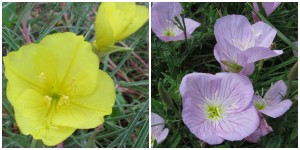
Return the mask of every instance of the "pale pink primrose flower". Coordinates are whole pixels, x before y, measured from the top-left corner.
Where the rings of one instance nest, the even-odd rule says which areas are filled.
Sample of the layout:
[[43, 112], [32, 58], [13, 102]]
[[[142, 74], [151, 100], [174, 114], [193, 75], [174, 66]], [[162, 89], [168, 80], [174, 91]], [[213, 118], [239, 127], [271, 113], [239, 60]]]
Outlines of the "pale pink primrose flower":
[[258, 143], [260, 141], [261, 137], [262, 137], [273, 131], [272, 127], [267, 124], [266, 120], [260, 112], [259, 113], [260, 119], [260, 123], [258, 127], [252, 134], [245, 138], [245, 140], [253, 143]]
[[285, 95], [286, 95], [287, 89], [287, 87], [285, 83], [281, 80], [280, 80], [270, 87], [270, 88], [266, 93], [262, 99], [262, 97], [258, 95], [257, 97], [256, 94], [253, 98], [253, 102], [257, 110], [262, 113], [273, 118], [276, 118], [281, 116], [291, 107], [292, 103], [293, 102], [289, 99], [287, 99], [283, 100]]
[[169, 132], [169, 129], [168, 128], [164, 128], [165, 124], [165, 120], [161, 117], [155, 113], [151, 112], [151, 137], [152, 141], [151, 139], [152, 145], [156, 139], [157, 144], [159, 144], [163, 142], [166, 138]]
[[[153, 32], [154, 32], [159, 39], [165, 42], [183, 40], [185, 40], [184, 32], [175, 24], [174, 25], [175, 19], [176, 16], [181, 22], [181, 18], [180, 14], [182, 10], [180, 3], [176, 2], [156, 2], [152, 4], [151, 13], [151, 24]], [[200, 26], [200, 23], [188, 18], [184, 18], [185, 23], [186, 27], [187, 37], [189, 38], [195, 29]]]
[[201, 140], [211, 145], [220, 144], [225, 140], [234, 141], [241, 140], [248, 136], [256, 130], [259, 124], [259, 117], [255, 108], [251, 101], [254, 93], [252, 84], [248, 78], [242, 74], [230, 73], [218, 73], [215, 75], [204, 73], [192, 73], [185, 76], [182, 81], [180, 87], [180, 91], [182, 98], [183, 109], [182, 114], [183, 121], [192, 133]]
[[284, 52], [281, 50], [272, 50], [269, 48], [273, 41], [276, 35], [276, 30], [267, 24], [260, 21], [252, 25], [250, 23], [246, 17], [241, 15], [229, 15], [218, 19], [217, 20], [214, 27], [214, 31], [217, 42], [216, 46], [214, 48], [214, 55], [218, 62], [220, 63], [223, 70], [232, 72], [241, 73], [245, 75], [249, 75], [253, 73], [255, 66], [255, 62], [260, 60], [269, 58], [277, 56], [282, 54]]
[[[280, 4], [282, 2], [262, 2], [262, 5], [265, 11], [267, 16], [271, 15]], [[257, 3], [258, 2], [253, 2], [253, 6], [255, 11], [258, 12], [260, 11], [259, 7]], [[254, 22], [256, 22], [260, 21], [259, 17], [254, 13], [256, 12], [252, 12], [252, 17], [253, 15]]]

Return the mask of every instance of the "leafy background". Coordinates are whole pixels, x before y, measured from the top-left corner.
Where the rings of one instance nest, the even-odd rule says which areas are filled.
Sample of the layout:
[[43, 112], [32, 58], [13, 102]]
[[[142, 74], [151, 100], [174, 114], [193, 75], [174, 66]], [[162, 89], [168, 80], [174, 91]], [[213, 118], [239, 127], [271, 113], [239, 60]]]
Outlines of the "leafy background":
[[[110, 116], [106, 117], [105, 122], [98, 132], [94, 129], [85, 130], [77, 129], [64, 143], [64, 147], [148, 147], [148, 131], [149, 127], [148, 112], [148, 88], [149, 84], [148, 53], [148, 30], [149, 32], [148, 21], [144, 26], [135, 33], [120, 44], [129, 47], [134, 48], [134, 51], [124, 52], [119, 52], [105, 57], [101, 62], [100, 68], [108, 72], [114, 80], [117, 87], [117, 97], [113, 112]], [[95, 40], [94, 22], [96, 13], [100, 3], [64, 3], [64, 7], [61, 3], [2, 3], [2, 56], [6, 56], [10, 51], [17, 51], [19, 47], [26, 44], [22, 24], [22, 20], [26, 21], [29, 35], [32, 42], [38, 42], [47, 35], [53, 33], [70, 31], [85, 37], [85, 40], [91, 42]], [[7, 81], [3, 73], [2, 75], [2, 147], [31, 147], [32, 137], [21, 134], [15, 121], [13, 108], [8, 101], [6, 95], [6, 85]], [[38, 147], [47, 147], [40, 141], [38, 141]], [[148, 3], [138, 3], [140, 4], [148, 7]], [[2, 72], [6, 69], [2, 62]]]
[[[201, 23], [201, 26], [195, 30], [192, 37], [187, 44], [182, 41], [164, 43], [157, 38], [153, 32], [151, 42], [152, 57], [151, 76], [151, 111], [156, 113], [163, 117], [166, 121], [166, 126], [170, 131], [166, 140], [162, 143], [158, 145], [154, 145], [154, 147], [213, 147], [217, 148], [252, 147], [298, 147], [298, 84], [298, 80], [293, 80], [290, 97], [293, 103], [292, 107], [282, 116], [275, 119], [266, 117], [269, 125], [273, 128], [273, 132], [262, 138], [260, 142], [256, 144], [245, 141], [238, 141], [234, 142], [226, 141], [219, 145], [208, 145], [196, 138], [188, 129], [183, 122], [181, 116], [181, 97], [179, 91], [179, 87], [182, 77], [187, 74], [193, 72], [202, 72], [214, 74], [221, 71], [220, 65], [213, 56], [213, 49], [216, 43], [213, 30], [216, 19], [229, 14], [238, 14], [246, 16], [253, 25], [254, 22], [251, 14], [252, 8], [248, 5], [253, 3], [198, 3], [192, 2], [190, 3], [181, 3], [186, 17], [191, 18]], [[265, 91], [275, 82], [282, 79], [287, 82], [287, 77], [290, 70], [294, 64], [298, 61], [298, 57], [294, 57], [292, 49], [277, 36], [272, 45], [272, 49], [280, 49], [285, 52], [280, 56], [265, 60], [263, 68], [259, 73], [257, 69], [250, 77], [253, 82], [255, 91]], [[283, 3], [266, 19], [287, 37], [292, 42], [298, 40], [298, 3]]]

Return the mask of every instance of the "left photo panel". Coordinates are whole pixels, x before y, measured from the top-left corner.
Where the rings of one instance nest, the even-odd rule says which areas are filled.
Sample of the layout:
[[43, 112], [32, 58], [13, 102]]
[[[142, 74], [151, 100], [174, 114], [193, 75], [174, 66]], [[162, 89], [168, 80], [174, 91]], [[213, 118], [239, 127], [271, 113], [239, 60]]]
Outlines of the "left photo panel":
[[82, 3], [57, 2], [49, 3], [30, 3], [2, 2], [2, 148], [9, 148], [123, 148], [149, 148], [149, 38], [149, 2], [132, 2], [126, 3], [122, 2]]

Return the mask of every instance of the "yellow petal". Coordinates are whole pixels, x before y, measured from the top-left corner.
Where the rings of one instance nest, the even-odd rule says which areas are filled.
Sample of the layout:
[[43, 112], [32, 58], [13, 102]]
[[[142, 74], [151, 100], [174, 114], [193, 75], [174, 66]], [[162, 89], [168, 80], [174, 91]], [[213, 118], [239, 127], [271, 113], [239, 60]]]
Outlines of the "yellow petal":
[[106, 15], [105, 16], [105, 11], [104, 9], [100, 9], [102, 5], [101, 5], [98, 11], [96, 18], [95, 24], [96, 40], [96, 48], [99, 50], [105, 48], [105, 47], [110, 46], [114, 44], [114, 39], [113, 30], [111, 25]]
[[123, 40], [135, 32], [140, 28], [141, 28], [146, 21], [147, 21], [149, 17], [148, 8], [144, 6], [137, 5], [136, 8], [136, 15], [135, 17], [130, 24], [128, 28], [117, 37], [115, 41], [119, 41]]
[[51, 146], [56, 145], [64, 140], [72, 134], [75, 130], [75, 128], [58, 126], [54, 126], [51, 121], [51, 112], [44, 95], [41, 94], [36, 91], [29, 89], [22, 93], [18, 99], [15, 108], [15, 115], [17, 123], [22, 133], [26, 135], [31, 134], [34, 139], [41, 139], [46, 145]]
[[114, 43], [119, 41], [121, 39], [121, 35], [125, 32], [131, 24], [134, 19], [136, 15], [136, 6], [134, 2], [127, 2], [129, 3], [119, 2], [114, 3], [106, 2], [102, 2], [98, 10], [98, 14], [97, 14], [95, 23], [96, 37], [96, 48], [103, 53], [107, 51], [108, 51], [108, 49], [104, 49], [109, 46], [113, 46]]
[[[44, 87], [39, 77], [42, 71], [38, 70], [33, 66], [43, 65], [38, 62], [35, 62], [35, 60], [39, 54], [39, 51], [40, 47], [36, 44], [29, 44], [31, 45], [26, 45], [21, 47], [17, 52], [11, 52], [6, 56], [3, 59], [5, 67], [5, 74], [8, 80], [7, 91], [7, 95], [8, 99], [14, 107], [15, 103], [15, 102], [18, 97], [24, 90], [29, 89], [33, 89], [37, 91], [43, 92]], [[51, 60], [47, 65], [52, 66], [51, 64], [56, 62]], [[51, 80], [49, 76], [48, 81], [50, 81]], [[48, 61], [51, 57], [52, 56], [49, 56], [49, 57]]]
[[55, 112], [53, 116], [53, 123], [57, 125], [66, 126], [82, 129], [94, 128], [103, 123], [104, 121], [104, 116], [111, 114], [112, 110], [112, 106], [113, 106], [115, 102], [116, 94], [113, 81], [109, 75], [103, 71], [100, 70], [98, 73], [98, 78], [96, 90], [92, 95], [84, 97], [75, 97], [72, 99], [70, 99], [70, 105], [64, 105], [58, 108]]
[[105, 15], [106, 15], [112, 28], [115, 41], [116, 43], [119, 35], [120, 35], [127, 29], [134, 18], [136, 14], [136, 6], [134, 2], [122, 3], [124, 2], [121, 2], [117, 3], [102, 3], [100, 7], [100, 9], [105, 9]]
[[77, 36], [73, 33], [69, 32], [63, 33], [58, 33], [46, 36], [38, 45], [48, 48], [43, 51], [45, 56], [51, 53], [54, 55], [57, 65], [57, 69], [52, 71], [56, 73], [59, 85], [57, 91], [64, 91], [62, 92], [74, 95], [87, 95], [94, 92], [96, 85], [95, 83], [97, 79], [98, 69], [99, 65], [99, 61], [96, 55], [92, 52], [92, 48], [90, 43], [84, 41], [83, 36]]

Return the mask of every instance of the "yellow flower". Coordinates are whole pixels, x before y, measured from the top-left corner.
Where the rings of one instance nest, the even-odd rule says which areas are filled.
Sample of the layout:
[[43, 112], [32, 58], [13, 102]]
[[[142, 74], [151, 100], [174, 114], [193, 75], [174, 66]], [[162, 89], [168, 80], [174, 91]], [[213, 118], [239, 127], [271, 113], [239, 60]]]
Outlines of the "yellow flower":
[[96, 18], [95, 25], [96, 37], [96, 41], [94, 44], [97, 52], [105, 53], [115, 48], [113, 43], [123, 40], [138, 30], [148, 19], [148, 8], [144, 6], [137, 5], [133, 2], [126, 3], [122, 2], [117, 3], [103, 2], [100, 6]]
[[46, 145], [51, 146], [55, 145], [61, 142], [71, 135], [77, 129], [83, 129], [94, 128], [103, 123], [105, 115], [110, 115], [114, 104], [116, 95], [113, 81], [108, 74], [98, 69], [99, 67], [99, 61], [96, 55], [92, 51], [92, 46], [87, 42], [85, 42], [83, 36], [76, 36], [75, 34], [67, 32], [68, 33], [59, 33], [46, 36], [40, 43], [22, 46], [17, 52], [12, 52], [3, 58], [5, 67], [5, 74], [8, 80], [7, 87], [7, 95], [8, 99], [14, 108], [16, 120], [21, 132], [26, 135], [31, 134], [34, 139], [41, 139]]

